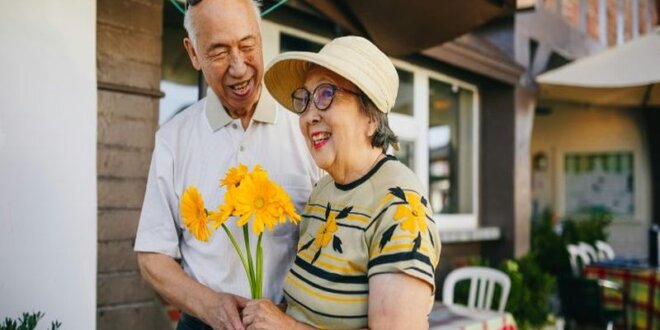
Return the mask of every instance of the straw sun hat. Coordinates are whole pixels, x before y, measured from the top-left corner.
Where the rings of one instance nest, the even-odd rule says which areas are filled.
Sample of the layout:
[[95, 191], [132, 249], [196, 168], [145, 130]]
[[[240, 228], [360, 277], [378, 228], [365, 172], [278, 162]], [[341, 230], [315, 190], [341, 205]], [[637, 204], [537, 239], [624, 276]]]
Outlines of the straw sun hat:
[[391, 110], [395, 102], [398, 90], [398, 76], [395, 68], [389, 58], [373, 44], [365, 38], [352, 36], [338, 38], [325, 45], [318, 53], [310, 52], [287, 52], [279, 55], [269, 64], [263, 79], [270, 93], [277, 101], [288, 109], [292, 111], [291, 93], [304, 85], [306, 75], [313, 63], [336, 73], [357, 86], [374, 104], [380, 111], [387, 113]]

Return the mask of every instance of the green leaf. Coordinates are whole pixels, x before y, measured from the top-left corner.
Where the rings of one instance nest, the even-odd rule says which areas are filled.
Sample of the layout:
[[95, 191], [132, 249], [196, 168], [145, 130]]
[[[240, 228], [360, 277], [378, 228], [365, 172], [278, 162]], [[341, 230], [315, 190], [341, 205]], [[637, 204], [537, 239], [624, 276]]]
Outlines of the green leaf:
[[336, 219], [340, 219], [345, 218], [349, 215], [353, 207], [351, 206], [350, 206], [341, 210], [339, 214], [336, 217]]
[[317, 260], [320, 255], [321, 251], [321, 249], [320, 247], [314, 256], [311, 262], [312, 265], [316, 260]]
[[389, 188], [390, 193], [399, 198], [405, 202], [407, 202], [407, 200], [405, 196], [405, 194], [402, 188], [399, 187]]
[[427, 229], [429, 236], [430, 241], [432, 246], [435, 247], [433, 236], [431, 232], [431, 228], [429, 227], [427, 227]]
[[343, 253], [342, 246], [341, 248], [342, 242], [336, 235], [334, 236], [333, 237], [333, 249], [338, 252], [341, 253]]
[[390, 241], [393, 234], [398, 224], [394, 224], [396, 225], [393, 225], [384, 232], [379, 245], [380, 247], [381, 252], [382, 250], [386, 244]]
[[414, 243], [412, 251], [415, 252], [418, 250], [421, 245], [421, 232], [418, 232], [418, 234], [414, 241]]
[[313, 242], [314, 242], [315, 238], [312, 238], [311, 240], [301, 247], [298, 251], [299, 252], [303, 251], [304, 250], [305, 250], [310, 247]]
[[331, 207], [329, 202], [326, 207], [325, 216], [325, 218], [326, 222], [330, 214], [331, 210]]

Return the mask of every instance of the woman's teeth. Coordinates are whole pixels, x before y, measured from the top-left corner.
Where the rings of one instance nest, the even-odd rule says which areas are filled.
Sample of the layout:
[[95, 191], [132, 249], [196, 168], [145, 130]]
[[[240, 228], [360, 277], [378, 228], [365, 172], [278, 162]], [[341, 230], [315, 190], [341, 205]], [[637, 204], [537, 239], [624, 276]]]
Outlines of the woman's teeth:
[[330, 135], [329, 133], [317, 133], [319, 134], [315, 134], [312, 138], [313, 143], [315, 144], [322, 141], [327, 140], [329, 139]]

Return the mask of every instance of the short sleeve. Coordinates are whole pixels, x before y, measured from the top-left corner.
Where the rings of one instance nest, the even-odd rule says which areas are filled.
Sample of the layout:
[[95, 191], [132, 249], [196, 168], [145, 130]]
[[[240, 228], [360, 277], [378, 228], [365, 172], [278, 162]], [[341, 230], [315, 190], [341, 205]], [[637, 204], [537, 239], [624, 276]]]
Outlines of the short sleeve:
[[425, 197], [415, 191], [392, 187], [390, 193], [381, 200], [381, 209], [372, 227], [367, 231], [369, 248], [369, 257], [368, 276], [386, 273], [394, 273], [401, 272], [419, 279], [430, 284], [435, 293], [435, 270], [439, 260], [440, 248], [439, 232], [431, 216], [432, 212]]
[[178, 209], [178, 200], [174, 191], [174, 163], [172, 154], [169, 148], [159, 139], [157, 134], [155, 148], [153, 154], [149, 172], [146, 190], [134, 247], [135, 252], [152, 252], [161, 253], [176, 258], [180, 258], [179, 239], [181, 230], [176, 222], [176, 213]]

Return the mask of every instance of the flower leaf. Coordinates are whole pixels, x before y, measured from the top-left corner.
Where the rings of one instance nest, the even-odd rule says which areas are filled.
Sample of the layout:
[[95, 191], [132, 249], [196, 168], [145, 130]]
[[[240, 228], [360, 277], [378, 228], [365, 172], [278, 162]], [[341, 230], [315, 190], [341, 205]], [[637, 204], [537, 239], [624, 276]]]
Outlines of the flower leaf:
[[350, 213], [351, 209], [352, 211], [352, 205], [341, 210], [340, 212], [336, 217], [336, 219], [346, 218]]
[[313, 243], [315, 239], [313, 237], [309, 242], [302, 246], [302, 247], [297, 251], [300, 252], [307, 249]]
[[320, 247], [314, 256], [311, 262], [312, 265], [316, 260], [317, 260], [320, 255], [321, 251], [321, 249]]
[[342, 242], [337, 236], [333, 236], [333, 249], [338, 252], [341, 253], [343, 253], [342, 246], [341, 248]]
[[331, 208], [330, 203], [328, 203], [326, 208], [325, 215], [325, 220], [327, 221], [328, 218], [330, 214]]
[[418, 234], [414, 241], [413, 249], [412, 251], [414, 252], [418, 250], [421, 245], [421, 232], [418, 232]]
[[407, 200], [405, 196], [405, 194], [402, 188], [399, 187], [389, 188], [390, 193], [399, 198], [405, 202], [407, 202]]
[[379, 245], [380, 247], [381, 252], [382, 250], [386, 244], [390, 241], [393, 234], [395, 230], [398, 225], [396, 224], [394, 225], [393, 225], [389, 228], [383, 233], [381, 241]]
[[428, 232], [430, 240], [432, 246], [435, 247], [433, 236], [431, 233], [431, 229], [429, 226], [428, 231]]

